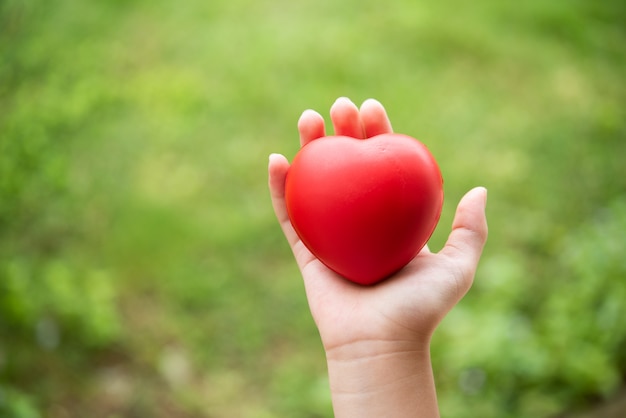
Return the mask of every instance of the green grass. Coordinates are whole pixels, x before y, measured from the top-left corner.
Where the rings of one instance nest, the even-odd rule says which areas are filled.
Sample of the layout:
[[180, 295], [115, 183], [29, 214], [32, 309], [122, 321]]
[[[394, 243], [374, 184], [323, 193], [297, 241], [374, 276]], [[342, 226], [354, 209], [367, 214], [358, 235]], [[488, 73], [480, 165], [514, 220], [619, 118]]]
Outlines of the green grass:
[[336, 97], [347, 96], [358, 102], [373, 96], [385, 104], [395, 129], [423, 140], [439, 161], [445, 180], [446, 200], [441, 222], [430, 244], [435, 250], [444, 244], [458, 199], [474, 184], [489, 188], [490, 238], [472, 291], [443, 323], [433, 342], [433, 360], [443, 416], [457, 417], [510, 417], [547, 416], [586, 408], [615, 396], [626, 377], [625, 282], [626, 179], [623, 161], [626, 154], [625, 7], [618, 1], [522, 2], [458, 2], [288, 1], [86, 2], [63, 0], [55, 2], [0, 0], [0, 415], [11, 417], [332, 417], [322, 348], [308, 309], [299, 274], [273, 217], [266, 187], [266, 163], [270, 151], [293, 157], [299, 148], [295, 123], [302, 110], [311, 107], [325, 114]]

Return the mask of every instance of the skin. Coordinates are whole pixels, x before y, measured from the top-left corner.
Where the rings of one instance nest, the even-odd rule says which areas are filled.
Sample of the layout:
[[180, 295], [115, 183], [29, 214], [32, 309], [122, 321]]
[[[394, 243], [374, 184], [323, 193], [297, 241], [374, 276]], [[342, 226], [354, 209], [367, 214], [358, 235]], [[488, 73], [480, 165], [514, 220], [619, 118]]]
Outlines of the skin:
[[[430, 418], [439, 416], [435, 386], [430, 357], [430, 340], [438, 324], [470, 289], [487, 236], [485, 210], [487, 191], [482, 186], [470, 190], [459, 202], [448, 239], [443, 249], [437, 253], [431, 252], [427, 246], [403, 269], [390, 278], [374, 286], [365, 287], [349, 282], [327, 268], [304, 246], [291, 225], [286, 209], [284, 188], [289, 163], [283, 155], [271, 154], [269, 160], [269, 187], [274, 211], [301, 271], [311, 312], [320, 334], [326, 355], [334, 413], [337, 418], [360, 417]], [[329, 110], [335, 134], [365, 139], [380, 134], [393, 132], [384, 107], [378, 102], [370, 98], [359, 108], [348, 99], [340, 97]], [[326, 135], [323, 116], [312, 110], [305, 110], [298, 122], [301, 146]]]

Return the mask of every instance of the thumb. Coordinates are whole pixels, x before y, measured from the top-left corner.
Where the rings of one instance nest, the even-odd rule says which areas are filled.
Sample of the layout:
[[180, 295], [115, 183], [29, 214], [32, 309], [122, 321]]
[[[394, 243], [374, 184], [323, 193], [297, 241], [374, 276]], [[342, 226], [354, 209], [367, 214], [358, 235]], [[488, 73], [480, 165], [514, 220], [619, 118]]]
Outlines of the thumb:
[[454, 266], [460, 277], [456, 277], [460, 284], [463, 283], [465, 291], [470, 287], [484, 246], [487, 239], [488, 230], [485, 212], [487, 197], [487, 190], [483, 187], [477, 187], [467, 192], [458, 205], [452, 226], [452, 230], [444, 247], [439, 254], [446, 256]]

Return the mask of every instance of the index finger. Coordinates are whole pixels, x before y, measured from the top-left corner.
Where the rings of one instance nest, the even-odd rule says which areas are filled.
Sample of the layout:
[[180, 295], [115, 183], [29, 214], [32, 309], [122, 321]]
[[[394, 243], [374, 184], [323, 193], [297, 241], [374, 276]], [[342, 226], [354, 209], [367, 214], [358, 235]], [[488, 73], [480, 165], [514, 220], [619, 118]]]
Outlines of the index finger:
[[380, 102], [374, 99], [368, 99], [361, 105], [360, 112], [361, 120], [365, 131], [366, 139], [377, 135], [393, 132], [391, 124], [385, 109]]

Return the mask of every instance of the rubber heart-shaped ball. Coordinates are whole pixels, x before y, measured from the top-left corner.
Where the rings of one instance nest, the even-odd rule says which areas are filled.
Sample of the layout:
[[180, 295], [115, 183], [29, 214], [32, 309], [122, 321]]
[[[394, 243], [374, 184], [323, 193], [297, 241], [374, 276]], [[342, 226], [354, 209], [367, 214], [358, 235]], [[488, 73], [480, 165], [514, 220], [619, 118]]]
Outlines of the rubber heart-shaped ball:
[[287, 173], [285, 190], [287, 209], [292, 225], [305, 246], [325, 265], [348, 280], [364, 285], [377, 283], [403, 268], [424, 246], [432, 234], [439, 219], [443, 203], [443, 180], [437, 163], [426, 147], [414, 138], [399, 134], [383, 134], [365, 139], [359, 139], [342, 136], [328, 136], [311, 141], [298, 152]]

